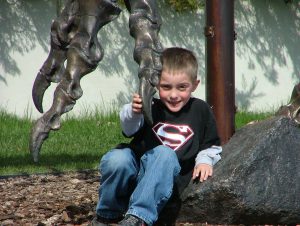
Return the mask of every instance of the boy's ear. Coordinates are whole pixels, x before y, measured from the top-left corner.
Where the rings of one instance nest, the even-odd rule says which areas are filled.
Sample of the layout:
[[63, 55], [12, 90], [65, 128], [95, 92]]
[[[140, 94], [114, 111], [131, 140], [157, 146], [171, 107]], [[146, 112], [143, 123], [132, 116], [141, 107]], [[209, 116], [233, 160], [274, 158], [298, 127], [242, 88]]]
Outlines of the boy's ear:
[[193, 84], [193, 87], [192, 92], [194, 92], [197, 88], [200, 83], [200, 80], [195, 80]]

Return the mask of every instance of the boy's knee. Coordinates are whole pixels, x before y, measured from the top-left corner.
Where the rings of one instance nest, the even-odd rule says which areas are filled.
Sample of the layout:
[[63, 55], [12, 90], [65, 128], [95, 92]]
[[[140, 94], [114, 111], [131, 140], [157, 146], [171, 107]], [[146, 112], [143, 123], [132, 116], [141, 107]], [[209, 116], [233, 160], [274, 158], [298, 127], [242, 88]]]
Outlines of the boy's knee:
[[153, 149], [153, 158], [155, 162], [154, 164], [162, 166], [166, 169], [174, 170], [174, 174], [177, 175], [180, 171], [181, 168], [179, 163], [178, 158], [175, 151], [169, 147], [168, 146], [160, 145]]
[[154, 149], [154, 154], [158, 156], [158, 158], [161, 158], [159, 159], [169, 161], [172, 160], [178, 160], [177, 156], [174, 150], [167, 146], [163, 145], [160, 145], [155, 148]]
[[105, 154], [102, 158], [100, 162], [100, 171], [107, 170], [112, 171], [126, 169], [126, 167], [131, 167], [134, 163], [134, 158], [130, 151], [127, 151], [127, 149], [113, 149]]

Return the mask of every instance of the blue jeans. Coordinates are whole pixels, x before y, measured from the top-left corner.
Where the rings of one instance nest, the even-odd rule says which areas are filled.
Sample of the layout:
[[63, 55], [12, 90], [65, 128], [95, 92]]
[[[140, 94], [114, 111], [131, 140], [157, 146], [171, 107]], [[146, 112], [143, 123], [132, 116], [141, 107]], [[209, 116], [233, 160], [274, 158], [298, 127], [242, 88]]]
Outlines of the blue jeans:
[[114, 149], [105, 154], [101, 160], [100, 165], [100, 172], [101, 176], [99, 194], [99, 200], [96, 209], [97, 215], [107, 218], [116, 218], [121, 217], [124, 213], [134, 215], [140, 218], [151, 226], [157, 219], [160, 212], [170, 197], [172, 193], [175, 177], [180, 173], [180, 166], [175, 152], [169, 147], [160, 145], [148, 151], [138, 160], [132, 150], [128, 148], [120, 149]]

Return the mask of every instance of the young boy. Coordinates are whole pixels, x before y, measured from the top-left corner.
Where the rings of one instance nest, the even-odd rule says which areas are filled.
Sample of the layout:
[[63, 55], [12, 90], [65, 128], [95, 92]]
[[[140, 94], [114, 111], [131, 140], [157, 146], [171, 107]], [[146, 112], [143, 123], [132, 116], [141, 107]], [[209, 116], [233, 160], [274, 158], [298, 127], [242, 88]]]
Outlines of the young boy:
[[208, 104], [199, 99], [191, 97], [192, 92], [198, 87], [197, 72], [198, 66], [196, 58], [191, 51], [178, 47], [165, 49], [162, 58], [163, 67], [158, 86], [159, 99], [153, 99], [152, 114], [154, 124], [150, 126], [145, 121], [141, 112], [142, 108], [141, 97], [134, 93], [132, 103], [124, 105], [120, 113], [121, 124], [124, 136], [134, 137], [129, 144], [122, 144], [105, 154], [101, 160], [100, 167], [101, 179], [99, 193], [99, 201], [96, 208], [97, 216], [93, 221], [91, 225], [106, 225], [117, 222], [125, 216], [119, 225], [135, 226], [142, 225], [153, 225], [157, 220], [159, 214], [171, 196], [174, 190], [181, 192], [187, 186], [191, 179], [203, 182], [213, 174], [213, 165], [220, 160], [221, 148], [214, 117]]

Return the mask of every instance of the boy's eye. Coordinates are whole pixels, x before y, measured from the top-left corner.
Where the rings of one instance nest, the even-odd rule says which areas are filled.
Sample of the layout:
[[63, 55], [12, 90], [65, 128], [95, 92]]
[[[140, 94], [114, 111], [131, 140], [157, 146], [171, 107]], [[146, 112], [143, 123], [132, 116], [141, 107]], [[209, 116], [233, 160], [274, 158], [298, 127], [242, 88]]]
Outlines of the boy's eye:
[[171, 86], [167, 85], [160, 85], [160, 89], [161, 88], [164, 90], [170, 90], [171, 88]]
[[181, 91], [185, 91], [188, 87], [187, 85], [181, 85], [177, 88]]

